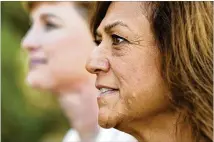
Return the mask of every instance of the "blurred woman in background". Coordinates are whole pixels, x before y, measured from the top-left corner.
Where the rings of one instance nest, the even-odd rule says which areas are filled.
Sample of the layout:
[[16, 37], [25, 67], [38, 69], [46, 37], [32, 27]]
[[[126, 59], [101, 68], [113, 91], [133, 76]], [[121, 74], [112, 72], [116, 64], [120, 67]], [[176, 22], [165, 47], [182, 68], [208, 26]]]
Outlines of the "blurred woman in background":
[[90, 73], [97, 74], [96, 86], [100, 91], [100, 96], [98, 97], [99, 113], [99, 124], [105, 128], [115, 128], [128, 133], [134, 136], [141, 142], [212, 142], [213, 136], [213, 50], [213, 23], [212, 2], [99, 2], [92, 23], [92, 31], [97, 46], [91, 54], [86, 67]]
[[32, 24], [22, 43], [23, 48], [27, 51], [29, 58], [29, 72], [27, 76], [27, 83], [34, 88], [41, 90], [48, 90], [56, 94], [62, 107], [72, 126], [77, 132], [73, 130], [69, 131], [64, 140], [64, 142], [78, 141], [89, 142], [105, 139], [106, 135], [102, 136], [104, 131], [104, 133], [120, 135], [122, 139], [129, 141], [133, 139], [132, 137], [115, 130], [106, 131], [102, 128], [100, 132], [97, 122], [97, 108], [98, 108], [96, 100], [97, 91], [93, 84], [94, 84], [94, 78], [85, 69], [85, 62], [88, 55], [94, 46], [87, 23], [90, 18], [90, 10], [93, 6], [94, 2], [27, 2], [25, 6], [30, 15]]

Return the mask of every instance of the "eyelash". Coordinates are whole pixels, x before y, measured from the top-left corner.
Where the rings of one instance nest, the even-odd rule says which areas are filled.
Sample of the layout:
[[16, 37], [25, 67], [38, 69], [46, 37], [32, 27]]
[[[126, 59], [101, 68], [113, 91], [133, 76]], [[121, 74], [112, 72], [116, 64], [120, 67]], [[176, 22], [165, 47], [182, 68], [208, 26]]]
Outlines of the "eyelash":
[[[116, 46], [125, 42], [128, 42], [128, 40], [115, 34], [112, 34], [111, 36], [112, 44]], [[94, 41], [97, 46], [103, 41], [101, 40], [97, 40], [95, 39]], [[119, 41], [119, 43], [117, 43], [114, 41], [119, 39], [124, 41]]]
[[46, 21], [44, 25], [45, 26], [45, 30], [48, 31], [52, 30], [53, 29], [54, 29], [59, 27], [55, 24], [51, 22], [47, 21]]
[[[112, 43], [113, 45], [118, 45], [124, 43], [124, 42], [128, 42], [128, 40], [125, 39], [126, 39], [115, 34], [113, 34], [111, 35]], [[114, 41], [119, 39], [120, 40], [118, 43], [117, 41]], [[122, 41], [121, 41], [122, 40]], [[116, 42], [117, 42], [117, 43]]]

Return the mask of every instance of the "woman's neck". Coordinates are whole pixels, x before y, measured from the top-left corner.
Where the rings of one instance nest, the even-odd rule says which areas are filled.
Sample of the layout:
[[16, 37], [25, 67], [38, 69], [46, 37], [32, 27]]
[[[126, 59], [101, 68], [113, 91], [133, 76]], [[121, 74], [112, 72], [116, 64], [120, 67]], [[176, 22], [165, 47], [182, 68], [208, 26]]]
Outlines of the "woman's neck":
[[60, 95], [70, 93], [68, 94], [75, 93], [80, 93], [78, 94], [86, 93], [86, 92], [91, 94], [92, 93], [96, 93], [97, 91], [97, 90], [94, 85], [95, 81], [95, 79], [90, 76], [89, 77], [84, 79], [85, 80], [77, 80], [72, 82], [72, 80], [70, 83], [66, 82], [65, 84], [61, 84], [60, 86], [55, 87], [55, 89], [51, 91], [55, 94], [59, 94]]
[[168, 111], [166, 112], [162, 112], [159, 114], [153, 115], [146, 119], [137, 120], [133, 120], [132, 122], [123, 123], [121, 126], [120, 124], [118, 129], [122, 131], [129, 133], [135, 137], [139, 142], [190, 142], [192, 141], [191, 136], [191, 131], [190, 126], [183, 121], [180, 120], [180, 113], [177, 113], [172, 111]]
[[86, 142], [91, 142], [95, 141], [93, 140], [96, 136], [98, 133], [98, 120], [97, 116], [98, 112], [98, 108], [96, 94], [97, 96], [98, 91], [94, 86], [94, 80], [89, 80], [89, 79], [82, 82], [76, 82], [76, 84], [72, 84], [71, 86], [66, 86], [65, 88], [61, 88], [61, 90], [58, 97], [62, 108], [68, 119], [71, 124], [72, 124], [73, 128], [77, 130], [81, 139], [81, 141]]

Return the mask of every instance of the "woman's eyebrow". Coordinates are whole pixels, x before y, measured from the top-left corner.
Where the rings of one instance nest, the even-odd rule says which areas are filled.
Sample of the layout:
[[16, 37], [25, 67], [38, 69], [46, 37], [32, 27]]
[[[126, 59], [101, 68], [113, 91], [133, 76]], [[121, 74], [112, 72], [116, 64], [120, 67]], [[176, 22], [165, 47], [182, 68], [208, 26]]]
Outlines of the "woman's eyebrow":
[[110, 32], [112, 28], [114, 28], [118, 26], [121, 26], [129, 29], [130, 31], [130, 29], [127, 24], [126, 24], [121, 21], [116, 21], [110, 24], [108, 24], [104, 27], [104, 31], [107, 33], [109, 33]]
[[[110, 33], [111, 29], [117, 27], [117, 26], [121, 26], [126, 28], [131, 31], [132, 31], [127, 24], [126, 24], [121, 21], [115, 21], [115, 22], [108, 24], [104, 27], [104, 31], [107, 33]], [[101, 36], [101, 35], [99, 31], [97, 29], [95, 33], [97, 36]]]
[[52, 18], [50, 17], [56, 18], [60, 20], [62, 20], [60, 17], [55, 15], [51, 13], [43, 13], [40, 18], [43, 20], [47, 19], [48, 18]]

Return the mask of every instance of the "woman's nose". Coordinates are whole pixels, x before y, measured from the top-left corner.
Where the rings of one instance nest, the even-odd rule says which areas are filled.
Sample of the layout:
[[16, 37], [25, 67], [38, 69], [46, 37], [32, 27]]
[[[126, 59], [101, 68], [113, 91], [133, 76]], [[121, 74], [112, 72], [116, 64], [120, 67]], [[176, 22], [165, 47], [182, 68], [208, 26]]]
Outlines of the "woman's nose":
[[38, 34], [37, 34], [31, 30], [29, 30], [27, 34], [26, 34], [22, 40], [21, 44], [22, 48], [28, 51], [29, 52], [31, 52], [37, 50], [39, 47]]
[[86, 66], [87, 71], [93, 74], [98, 74], [100, 72], [108, 72], [110, 68], [109, 60], [108, 59], [106, 54], [102, 52], [100, 48], [95, 48], [92, 52], [87, 61]]

